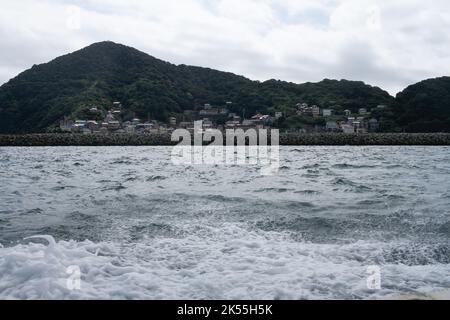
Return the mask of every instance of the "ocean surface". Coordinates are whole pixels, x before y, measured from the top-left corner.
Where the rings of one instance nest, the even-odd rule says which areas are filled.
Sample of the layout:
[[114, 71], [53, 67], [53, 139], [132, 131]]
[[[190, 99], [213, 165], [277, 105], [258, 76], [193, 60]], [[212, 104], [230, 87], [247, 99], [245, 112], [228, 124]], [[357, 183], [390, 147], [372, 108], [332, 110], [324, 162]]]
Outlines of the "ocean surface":
[[[374, 299], [441, 292], [450, 288], [450, 147], [280, 147], [280, 172], [273, 176], [262, 176], [258, 166], [222, 166], [174, 165], [171, 160], [171, 147], [97, 147], [1, 148], [0, 155], [0, 299]], [[80, 289], [69, 290], [70, 266], [77, 266], [81, 272]], [[381, 289], [372, 288], [366, 284], [373, 268], [380, 268]], [[45, 237], [25, 239], [34, 236]]]

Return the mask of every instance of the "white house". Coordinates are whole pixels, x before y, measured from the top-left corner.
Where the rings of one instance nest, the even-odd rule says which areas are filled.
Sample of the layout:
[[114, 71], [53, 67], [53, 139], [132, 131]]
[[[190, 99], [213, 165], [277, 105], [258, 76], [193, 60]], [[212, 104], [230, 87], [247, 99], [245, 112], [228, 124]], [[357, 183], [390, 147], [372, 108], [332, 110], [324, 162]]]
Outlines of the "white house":
[[343, 132], [348, 134], [353, 133], [355, 133], [355, 129], [353, 125], [346, 124], [342, 124], [341, 127], [341, 128]]
[[67, 118], [64, 118], [64, 120], [61, 120], [60, 123], [60, 129], [65, 132], [69, 132], [72, 131], [72, 126], [73, 128], [74, 123], [73, 121]]
[[333, 116], [332, 115], [332, 110], [330, 109], [323, 109], [322, 111], [322, 115], [325, 117]]
[[367, 109], [365, 108], [360, 108], [359, 110], [359, 114], [362, 115], [366, 115], [367, 113]]

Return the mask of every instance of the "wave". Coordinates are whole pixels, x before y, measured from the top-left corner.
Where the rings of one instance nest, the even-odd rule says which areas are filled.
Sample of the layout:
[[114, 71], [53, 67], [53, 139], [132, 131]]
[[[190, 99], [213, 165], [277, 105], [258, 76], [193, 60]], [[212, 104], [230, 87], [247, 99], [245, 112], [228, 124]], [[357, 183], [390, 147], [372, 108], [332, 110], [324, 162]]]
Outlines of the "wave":
[[[59, 241], [50, 236], [31, 237], [24, 243], [11, 247], [0, 247], [0, 273], [2, 277], [0, 284], [0, 299], [229, 299], [374, 299], [409, 293], [424, 294], [430, 291], [430, 282], [434, 290], [445, 289], [448, 285], [449, 266], [444, 264], [425, 265], [401, 264], [401, 260], [389, 261], [383, 253], [387, 252], [386, 243], [360, 241], [350, 244], [320, 244], [292, 242], [281, 233], [262, 233], [243, 229], [236, 225], [224, 225], [220, 228], [211, 228], [202, 236], [190, 234], [181, 238], [153, 238], [145, 242], [132, 243]], [[378, 263], [382, 273], [382, 290], [374, 291], [366, 288], [368, 266]], [[80, 271], [80, 289], [71, 290], [67, 283], [73, 280], [74, 267]]]
[[439, 232], [446, 235], [450, 237], [450, 221], [447, 222], [443, 224], [439, 227]]
[[185, 234], [184, 231], [169, 224], [161, 223], [150, 223], [148, 224], [143, 224], [137, 225], [132, 227], [130, 231], [130, 236], [133, 241], [138, 241], [144, 238], [148, 238], [165, 237], [172, 238], [179, 237]]
[[167, 178], [166, 176], [156, 175], [152, 175], [154, 176], [147, 177], [146, 180], [147, 182], [154, 181], [159, 181], [166, 180]]
[[125, 165], [129, 165], [133, 164], [132, 159], [128, 157], [120, 157], [122, 158], [114, 159], [111, 162], [110, 160], [110, 164], [114, 165], [121, 164]]
[[434, 245], [418, 244], [400, 245], [383, 252], [384, 263], [389, 263], [402, 264], [410, 266], [432, 265], [439, 264], [445, 264], [450, 265], [450, 243], [446, 244], [438, 244]]
[[241, 203], [247, 201], [247, 199], [239, 197], [228, 196], [220, 195], [207, 195], [202, 198], [206, 199], [219, 202], [230, 202]]
[[292, 191], [296, 190], [295, 189], [285, 188], [261, 188], [263, 189], [258, 189], [253, 192], [260, 193], [272, 192], [279, 193], [284, 193]]
[[351, 164], [345, 163], [341, 163], [343, 164], [338, 164], [332, 165], [332, 168], [343, 169], [363, 169], [367, 168], [368, 169], [372, 169], [377, 167], [379, 166], [373, 165], [366, 165], [368, 164], [363, 165]]
[[372, 190], [372, 188], [366, 185], [360, 184], [358, 184], [348, 179], [342, 177], [338, 178], [338, 177], [332, 180], [332, 184], [338, 186], [347, 186], [353, 188], [351, 189], [357, 192], [363, 192], [367, 191]]
[[313, 190], [300, 190], [293, 192], [297, 194], [302, 194], [311, 195], [323, 193], [321, 191]]
[[102, 191], [121, 191], [127, 189], [127, 187], [126, 187], [120, 183], [118, 185], [110, 186], [103, 188], [102, 187]]

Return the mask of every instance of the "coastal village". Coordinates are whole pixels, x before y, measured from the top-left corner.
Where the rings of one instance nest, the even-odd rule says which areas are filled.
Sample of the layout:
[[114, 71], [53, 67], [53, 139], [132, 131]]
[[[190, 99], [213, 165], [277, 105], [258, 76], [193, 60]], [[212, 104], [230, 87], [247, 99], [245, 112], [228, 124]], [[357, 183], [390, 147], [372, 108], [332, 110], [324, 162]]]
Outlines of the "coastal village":
[[[116, 133], [139, 134], [159, 134], [170, 133], [180, 128], [194, 132], [194, 121], [202, 121], [203, 130], [217, 129], [223, 131], [230, 129], [256, 130], [263, 129], [279, 128], [286, 115], [282, 112], [275, 112], [271, 114], [258, 113], [248, 117], [230, 111], [233, 102], [227, 102], [222, 106], [218, 107], [210, 104], [206, 104], [198, 110], [186, 110], [182, 113], [171, 116], [164, 122], [150, 119], [144, 120], [134, 116], [130, 118], [129, 113], [120, 102], [114, 102], [110, 108], [99, 108], [95, 106], [86, 107], [84, 111], [85, 119], [72, 119], [67, 117], [61, 120], [59, 129], [63, 132], [86, 134], [105, 134]], [[298, 103], [295, 107], [295, 115], [306, 119], [310, 119], [312, 124], [302, 124], [301, 128], [288, 128], [283, 131], [302, 133], [316, 133], [325, 132], [355, 134], [379, 132], [380, 126], [379, 121], [373, 117], [369, 109], [362, 107], [355, 113], [350, 110], [344, 110], [343, 114], [336, 115], [335, 110], [323, 108], [305, 103]], [[380, 105], [376, 109], [382, 109], [387, 107]]]

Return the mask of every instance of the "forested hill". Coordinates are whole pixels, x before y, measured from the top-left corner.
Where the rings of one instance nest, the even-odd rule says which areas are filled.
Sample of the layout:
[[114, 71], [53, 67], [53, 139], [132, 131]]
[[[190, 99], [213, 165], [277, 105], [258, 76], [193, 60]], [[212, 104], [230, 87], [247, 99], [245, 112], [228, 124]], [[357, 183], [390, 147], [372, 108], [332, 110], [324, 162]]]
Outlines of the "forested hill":
[[450, 77], [440, 77], [442, 78], [429, 79], [410, 86], [397, 95], [394, 108], [395, 114], [395, 118], [399, 126], [403, 128], [408, 132], [434, 132], [441, 131], [450, 132]]
[[[410, 103], [411, 95], [408, 91], [402, 93], [396, 101], [386, 92], [379, 88], [367, 85], [362, 82], [327, 80], [316, 83], [297, 84], [274, 80], [264, 82], [252, 81], [244, 77], [230, 73], [204, 68], [181, 65], [177, 66], [155, 58], [133, 48], [110, 42], [101, 42], [56, 59], [48, 63], [34, 66], [0, 87], [0, 133], [13, 133], [42, 132], [66, 116], [73, 116], [90, 105], [109, 107], [113, 101], [121, 101], [130, 113], [142, 118], [149, 118], [166, 121], [169, 115], [197, 109], [207, 103], [220, 106], [229, 101], [233, 102], [232, 111], [240, 113], [244, 110], [249, 115], [258, 111], [272, 113], [276, 111], [291, 110], [298, 102], [304, 102], [325, 108], [357, 110], [362, 107], [370, 109], [380, 105], [396, 108], [396, 112], [389, 111], [387, 116], [392, 123], [391, 127], [399, 130], [399, 125], [406, 129], [413, 117], [406, 103]], [[448, 102], [432, 114], [436, 117], [449, 110]], [[413, 110], [423, 110], [421, 99]], [[448, 90], [438, 90], [435, 94], [448, 94]], [[427, 85], [416, 90], [428, 90]], [[425, 101], [436, 101], [434, 97]]]

